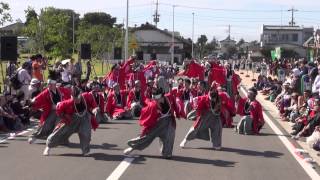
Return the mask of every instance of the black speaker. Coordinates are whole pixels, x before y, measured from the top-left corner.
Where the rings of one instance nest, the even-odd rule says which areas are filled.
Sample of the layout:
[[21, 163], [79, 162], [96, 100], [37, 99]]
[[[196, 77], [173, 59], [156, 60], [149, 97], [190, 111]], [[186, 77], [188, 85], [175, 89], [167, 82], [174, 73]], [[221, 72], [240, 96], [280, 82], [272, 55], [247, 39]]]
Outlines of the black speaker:
[[114, 48], [114, 59], [118, 59], [118, 60], [122, 59], [122, 48], [121, 47], [118, 47]]
[[155, 53], [151, 53], [151, 60], [156, 60], [157, 58], [157, 54]]
[[1, 60], [8, 61], [17, 61], [18, 54], [17, 51], [17, 37], [15, 36], [3, 36], [5, 37], [1, 37]]
[[91, 59], [91, 44], [81, 44], [81, 49], [80, 53], [81, 59]]
[[143, 58], [144, 54], [143, 51], [137, 51], [136, 54], [137, 60], [145, 60]]

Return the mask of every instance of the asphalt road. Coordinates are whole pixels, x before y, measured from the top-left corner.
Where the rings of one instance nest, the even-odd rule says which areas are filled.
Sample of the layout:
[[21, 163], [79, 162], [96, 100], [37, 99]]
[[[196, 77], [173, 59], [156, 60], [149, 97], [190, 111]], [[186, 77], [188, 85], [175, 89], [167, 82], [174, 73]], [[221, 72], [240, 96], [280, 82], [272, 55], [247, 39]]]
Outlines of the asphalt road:
[[[221, 151], [213, 151], [209, 142], [198, 140], [189, 142], [186, 149], [182, 149], [178, 146], [192, 124], [192, 121], [180, 120], [177, 122], [176, 139], [174, 150], [174, 157], [170, 160], [162, 159], [159, 152], [159, 142], [157, 140], [149, 147], [143, 151], [135, 153], [138, 155], [124, 172], [120, 179], [128, 179], [132, 180], [151, 179], [155, 180], [178, 179], [184, 180], [195, 179], [220, 179], [255, 180], [259, 179], [274, 180], [302, 180], [309, 179], [309, 177], [298, 163], [288, 151], [268, 125], [265, 126], [261, 136], [246, 136], [235, 134], [234, 129], [223, 129], [223, 147]], [[45, 141], [40, 140], [30, 146], [27, 142], [27, 137], [30, 133], [25, 134], [0, 144], [0, 180], [58, 180], [62, 179], [75, 180], [104, 180], [111, 174], [125, 157], [122, 153], [126, 146], [127, 140], [137, 136], [139, 132], [140, 128], [136, 121], [132, 120], [125, 121], [121, 120], [101, 125], [99, 129], [92, 134], [91, 149], [90, 154], [86, 157], [82, 157], [79, 147], [79, 140], [76, 134], [71, 137], [71, 142], [70, 147], [60, 147], [52, 149], [50, 157], [42, 156], [42, 152], [45, 147]]]

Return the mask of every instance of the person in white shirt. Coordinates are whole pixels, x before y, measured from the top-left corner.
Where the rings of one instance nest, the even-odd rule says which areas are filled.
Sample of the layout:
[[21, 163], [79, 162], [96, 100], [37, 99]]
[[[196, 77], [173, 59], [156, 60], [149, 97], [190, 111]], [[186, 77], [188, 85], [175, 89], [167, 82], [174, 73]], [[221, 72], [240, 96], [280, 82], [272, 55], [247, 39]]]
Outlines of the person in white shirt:
[[[21, 90], [24, 94], [28, 94], [28, 88], [32, 78], [28, 71], [29, 64], [26, 62], [24, 63], [23, 63], [22, 67], [17, 70], [18, 74], [18, 79], [22, 84], [21, 88], [18, 90]], [[25, 95], [24, 100], [27, 100], [27, 96], [26, 97]]]

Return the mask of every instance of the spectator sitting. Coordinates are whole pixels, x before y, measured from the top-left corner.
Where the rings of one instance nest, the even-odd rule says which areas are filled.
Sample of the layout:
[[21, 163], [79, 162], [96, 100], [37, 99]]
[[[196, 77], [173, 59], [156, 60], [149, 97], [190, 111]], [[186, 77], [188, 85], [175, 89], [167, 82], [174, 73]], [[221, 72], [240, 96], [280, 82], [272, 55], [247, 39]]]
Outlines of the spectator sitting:
[[281, 84], [282, 86], [282, 82], [280, 81], [275, 80], [270, 90], [270, 93], [267, 98], [264, 99], [269, 100], [272, 102], [274, 102], [277, 96], [281, 93], [282, 89]]
[[303, 128], [303, 129], [293, 138], [298, 139], [303, 136], [310, 136], [314, 131], [316, 127], [320, 125], [320, 108], [319, 103], [320, 103], [319, 99], [318, 99], [314, 101], [314, 104], [312, 110], [309, 115], [307, 123]]
[[5, 103], [4, 105], [0, 107], [0, 116], [1, 116], [4, 123], [7, 129], [12, 130], [20, 130], [24, 127], [23, 126], [20, 121], [20, 120], [17, 115], [14, 114], [12, 108], [10, 107], [12, 102], [12, 98], [13, 98], [10, 94], [6, 94], [5, 97]]
[[22, 124], [25, 125], [25, 126], [30, 124], [29, 109], [25, 107], [23, 107], [24, 105], [23, 98], [24, 100], [24, 95], [22, 91], [19, 91], [13, 99], [11, 105], [10, 103], [10, 108], [11, 108], [13, 113], [18, 116], [21, 121]]
[[285, 113], [284, 112], [284, 108], [290, 106], [291, 95], [292, 91], [290, 87], [290, 84], [286, 82], [286, 83], [283, 84], [283, 91], [276, 97], [275, 102], [277, 107], [281, 114]]
[[298, 93], [294, 92], [293, 94], [292, 92], [290, 105], [289, 107], [285, 107], [284, 110], [287, 115], [288, 116], [284, 117], [284, 121], [296, 122], [294, 121], [299, 117], [298, 102]]
[[320, 151], [320, 126], [316, 126], [314, 131], [311, 136], [307, 138], [307, 144], [312, 148], [317, 151]]

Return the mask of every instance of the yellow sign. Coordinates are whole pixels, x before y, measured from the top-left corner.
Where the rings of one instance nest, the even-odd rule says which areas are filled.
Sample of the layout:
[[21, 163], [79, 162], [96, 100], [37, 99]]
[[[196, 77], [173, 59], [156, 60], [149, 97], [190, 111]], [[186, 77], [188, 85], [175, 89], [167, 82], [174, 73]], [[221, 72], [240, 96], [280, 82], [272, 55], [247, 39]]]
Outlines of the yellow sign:
[[139, 48], [138, 47], [137, 43], [133, 42], [130, 44], [130, 48], [135, 49]]

